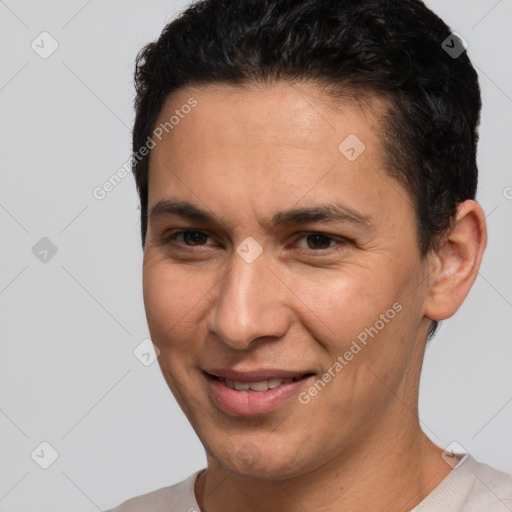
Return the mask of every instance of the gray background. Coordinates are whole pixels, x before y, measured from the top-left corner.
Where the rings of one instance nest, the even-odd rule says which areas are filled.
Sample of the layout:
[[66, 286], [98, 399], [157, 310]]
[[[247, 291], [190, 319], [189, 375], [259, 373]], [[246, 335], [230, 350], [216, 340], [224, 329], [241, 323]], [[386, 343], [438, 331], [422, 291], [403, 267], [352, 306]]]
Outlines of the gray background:
[[[91, 194], [129, 159], [132, 120], [132, 73], [135, 54], [146, 43], [156, 38], [164, 26], [186, 3], [181, 1], [0, 0], [0, 107], [1, 111], [0, 266], [0, 511], [93, 511], [109, 508], [130, 497], [179, 481], [206, 464], [202, 447], [167, 388], [156, 363], [145, 367], [132, 352], [148, 335], [141, 292], [142, 251], [140, 246], [138, 201], [132, 176], [126, 177], [102, 202]], [[445, 323], [427, 351], [421, 390], [420, 416], [430, 437], [442, 447], [455, 440], [478, 459], [512, 473], [512, 371], [512, 281], [510, 221], [512, 217], [512, 156], [512, 92], [511, 49], [512, 0], [433, 0], [426, 3], [469, 42], [468, 51], [480, 75], [484, 102], [479, 153], [481, 179], [478, 198], [488, 215], [489, 243], [481, 272], [468, 299], [455, 317]], [[38, 37], [45, 30], [60, 46], [45, 60], [31, 46], [32, 40], [44, 51], [51, 49], [51, 39]], [[58, 248], [42, 261], [44, 246], [34, 246], [45, 236]], [[46, 440], [59, 454], [48, 470], [39, 466], [50, 460], [51, 451], [39, 444]]]

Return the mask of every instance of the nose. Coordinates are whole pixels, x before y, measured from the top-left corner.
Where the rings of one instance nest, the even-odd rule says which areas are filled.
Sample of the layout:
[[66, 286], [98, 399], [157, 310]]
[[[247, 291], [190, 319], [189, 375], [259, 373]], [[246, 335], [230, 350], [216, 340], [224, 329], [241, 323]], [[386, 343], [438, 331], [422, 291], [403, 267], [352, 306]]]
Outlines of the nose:
[[277, 338], [283, 337], [291, 325], [291, 311], [287, 305], [286, 300], [288, 290], [286, 286], [269, 265], [264, 252], [254, 261], [250, 263], [246, 262], [238, 253], [234, 252], [229, 270], [219, 284], [217, 293], [207, 316], [207, 323], [208, 331], [215, 334], [226, 344], [235, 349], [246, 350], [250, 348], [255, 340], [268, 337]]

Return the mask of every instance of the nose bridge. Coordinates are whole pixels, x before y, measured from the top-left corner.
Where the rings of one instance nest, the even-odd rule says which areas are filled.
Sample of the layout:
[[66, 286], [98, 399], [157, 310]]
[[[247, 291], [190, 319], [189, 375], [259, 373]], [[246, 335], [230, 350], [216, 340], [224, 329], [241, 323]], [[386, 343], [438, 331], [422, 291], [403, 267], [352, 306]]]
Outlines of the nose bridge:
[[[265, 256], [260, 253], [255, 259], [247, 258], [244, 243], [241, 243], [232, 257], [231, 266], [221, 283], [218, 294], [209, 315], [209, 331], [215, 333], [225, 343], [237, 349], [247, 349], [253, 340], [265, 336], [282, 337], [288, 328], [288, 318], [286, 307], [283, 303], [283, 286], [268, 267]], [[249, 247], [249, 252], [253, 249]]]

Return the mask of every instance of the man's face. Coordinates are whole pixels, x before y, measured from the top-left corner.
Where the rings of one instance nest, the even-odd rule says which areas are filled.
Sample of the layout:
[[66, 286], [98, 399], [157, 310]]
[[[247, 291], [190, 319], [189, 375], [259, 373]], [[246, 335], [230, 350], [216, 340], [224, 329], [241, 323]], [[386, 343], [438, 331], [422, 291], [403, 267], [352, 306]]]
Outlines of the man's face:
[[[414, 207], [406, 190], [386, 174], [377, 113], [384, 111], [384, 103], [375, 99], [363, 106], [343, 100], [336, 105], [313, 84], [282, 85], [238, 88], [223, 85], [184, 89], [171, 96], [162, 110], [157, 125], [179, 114], [151, 151], [149, 179], [149, 213], [160, 202], [149, 222], [144, 259], [144, 298], [151, 338], [161, 352], [158, 360], [166, 380], [213, 461], [239, 474], [281, 479], [308, 471], [358, 450], [371, 452], [418, 420], [415, 414], [420, 367], [429, 320], [423, 316], [428, 287], [429, 259], [421, 260], [418, 248]], [[210, 220], [189, 214], [192, 208], [165, 208], [162, 202], [187, 203], [211, 216]], [[198, 102], [193, 108], [182, 108], [193, 98]]]

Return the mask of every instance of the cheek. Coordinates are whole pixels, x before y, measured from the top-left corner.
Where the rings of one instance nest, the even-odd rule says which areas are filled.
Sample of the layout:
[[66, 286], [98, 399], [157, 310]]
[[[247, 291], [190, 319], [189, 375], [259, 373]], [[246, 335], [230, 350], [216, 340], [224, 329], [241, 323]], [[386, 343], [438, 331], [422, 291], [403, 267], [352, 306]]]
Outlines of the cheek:
[[[200, 318], [206, 303], [205, 295], [211, 286], [202, 286], [197, 272], [185, 272], [176, 265], [171, 265], [166, 261], [147, 254], [144, 261], [143, 274], [143, 292], [148, 328], [153, 342], [160, 350], [158, 362], [165, 380], [184, 411], [188, 411], [187, 389], [193, 389], [195, 385], [189, 370], [194, 365], [197, 351], [194, 346], [195, 341], [200, 340], [202, 336], [197, 332], [201, 327]], [[192, 279], [193, 274], [196, 278]]]
[[394, 289], [369, 269], [354, 265], [327, 273], [294, 279], [294, 284], [290, 286], [299, 300], [297, 302], [302, 311], [301, 316], [303, 320], [307, 321], [309, 329], [316, 334], [317, 339], [327, 341], [332, 340], [333, 345], [349, 343], [360, 332], [379, 319], [379, 315], [391, 307], [394, 301]]
[[198, 324], [197, 320], [205, 306], [207, 291], [211, 288], [206, 280], [201, 280], [200, 275], [194, 271], [184, 272], [175, 266], [171, 266], [166, 262], [152, 262], [150, 256], [144, 261], [143, 278], [143, 295], [148, 325], [154, 341], [157, 345], [179, 344], [190, 338], [186, 333], [190, 333]]

